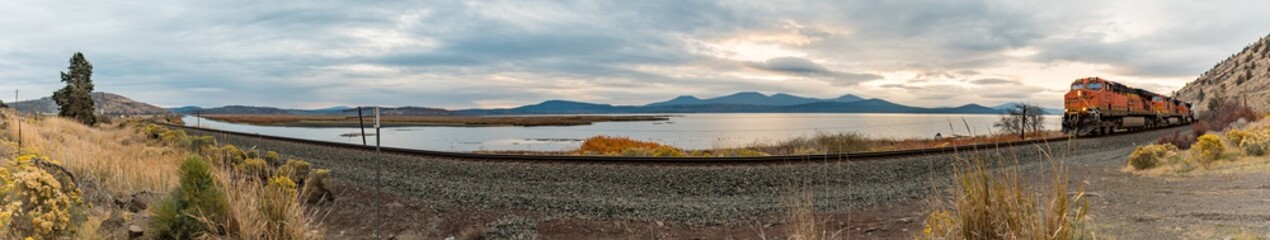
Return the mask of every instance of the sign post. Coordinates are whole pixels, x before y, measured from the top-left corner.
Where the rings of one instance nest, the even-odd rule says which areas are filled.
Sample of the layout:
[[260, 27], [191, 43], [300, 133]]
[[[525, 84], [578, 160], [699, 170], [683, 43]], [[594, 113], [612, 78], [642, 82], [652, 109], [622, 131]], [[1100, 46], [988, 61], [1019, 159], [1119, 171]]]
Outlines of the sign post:
[[382, 193], [382, 161], [380, 130], [380, 109], [377, 105], [374, 109], [374, 116], [375, 118], [374, 125], [376, 137], [376, 199], [377, 203], [376, 214], [376, 227], [375, 234], [377, 239], [382, 239], [383, 234], [382, 231], [382, 211], [383, 206]]

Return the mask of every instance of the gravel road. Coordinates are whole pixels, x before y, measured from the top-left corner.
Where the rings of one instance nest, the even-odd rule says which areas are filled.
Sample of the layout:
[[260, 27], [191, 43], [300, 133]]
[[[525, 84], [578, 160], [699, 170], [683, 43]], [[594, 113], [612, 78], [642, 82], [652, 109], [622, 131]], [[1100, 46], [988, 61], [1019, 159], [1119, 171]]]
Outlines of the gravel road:
[[[430, 209], [510, 209], [520, 211], [541, 212], [570, 217], [659, 221], [693, 226], [742, 223], [758, 218], [782, 213], [786, 205], [782, 201], [803, 182], [814, 194], [817, 211], [844, 211], [906, 200], [924, 199], [949, 183], [951, 164], [959, 159], [976, 158], [1000, 159], [996, 166], [1017, 165], [1031, 174], [1049, 170], [1052, 161], [1062, 161], [1070, 166], [1122, 164], [1125, 156], [1136, 146], [1153, 142], [1160, 136], [1178, 129], [1169, 129], [1091, 139], [1073, 140], [1028, 146], [1012, 147], [958, 154], [949, 154], [851, 162], [800, 163], [796, 164], [680, 166], [588, 164], [470, 161], [388, 154], [384, 155], [385, 191], [415, 198]], [[333, 176], [340, 182], [373, 190], [375, 168], [373, 152], [325, 147], [187, 130], [191, 134], [215, 135], [220, 142], [283, 153], [284, 157], [309, 160], [317, 167], [333, 169]]]

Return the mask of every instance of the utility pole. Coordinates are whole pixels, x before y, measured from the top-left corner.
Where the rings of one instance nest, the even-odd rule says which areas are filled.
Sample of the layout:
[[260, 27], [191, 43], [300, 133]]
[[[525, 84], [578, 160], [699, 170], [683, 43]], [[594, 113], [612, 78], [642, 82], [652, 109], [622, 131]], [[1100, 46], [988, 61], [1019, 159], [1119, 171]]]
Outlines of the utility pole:
[[375, 120], [374, 125], [376, 136], [376, 156], [377, 160], [376, 173], [376, 199], [377, 203], [376, 214], [376, 227], [375, 234], [377, 239], [383, 239], [382, 226], [382, 210], [383, 206], [382, 193], [382, 162], [383, 162], [381, 149], [380, 126], [380, 109], [377, 105], [374, 109], [374, 114]]

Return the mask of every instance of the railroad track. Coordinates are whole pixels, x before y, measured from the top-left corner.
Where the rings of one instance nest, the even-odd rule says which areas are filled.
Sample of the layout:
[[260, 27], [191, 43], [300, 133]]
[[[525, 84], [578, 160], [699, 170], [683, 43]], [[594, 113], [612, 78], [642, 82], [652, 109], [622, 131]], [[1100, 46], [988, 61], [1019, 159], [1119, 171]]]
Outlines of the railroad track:
[[[793, 155], [741, 157], [654, 157], [539, 155], [484, 154], [476, 153], [454, 152], [387, 147], [379, 148], [385, 153], [470, 160], [495, 161], [558, 162], [605, 164], [642, 163], [665, 164], [749, 164], [772, 163], [843, 161], [859, 161], [903, 157], [976, 151], [1004, 147], [1020, 146], [1069, 140], [1099, 138], [1150, 131], [1154, 131], [1177, 128], [1182, 126], [1173, 126], [1164, 128], [1133, 132], [1122, 132], [1092, 137], [1078, 137], [1069, 136], [1029, 140], [920, 149], [832, 154]], [[162, 126], [271, 140], [368, 151], [376, 151], [374, 146], [324, 141], [229, 131], [163, 123], [156, 123]]]

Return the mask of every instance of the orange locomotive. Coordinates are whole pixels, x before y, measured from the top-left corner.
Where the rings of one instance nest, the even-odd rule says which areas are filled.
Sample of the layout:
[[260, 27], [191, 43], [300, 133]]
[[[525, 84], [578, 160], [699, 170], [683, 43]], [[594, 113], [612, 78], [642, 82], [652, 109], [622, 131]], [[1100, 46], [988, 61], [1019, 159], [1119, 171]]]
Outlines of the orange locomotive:
[[1079, 136], [1107, 134], [1120, 130], [1130, 131], [1191, 123], [1194, 119], [1190, 109], [1190, 104], [1145, 90], [1134, 88], [1096, 77], [1078, 79], [1073, 82], [1070, 90], [1064, 97], [1064, 105], [1065, 109], [1062, 124], [1063, 132]]

